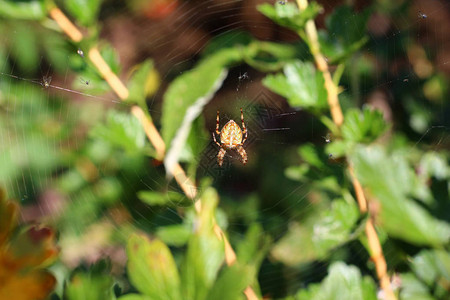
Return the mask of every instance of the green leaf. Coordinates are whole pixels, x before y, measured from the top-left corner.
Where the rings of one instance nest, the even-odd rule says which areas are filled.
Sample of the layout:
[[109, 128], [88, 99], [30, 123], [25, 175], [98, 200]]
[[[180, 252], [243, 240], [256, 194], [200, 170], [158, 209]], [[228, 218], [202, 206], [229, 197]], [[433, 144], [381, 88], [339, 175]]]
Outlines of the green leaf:
[[45, 6], [44, 1], [16, 1], [0, 0], [0, 16], [7, 18], [15, 19], [36, 20], [40, 20], [46, 17], [47, 13]]
[[400, 274], [401, 286], [400, 292], [399, 299], [404, 300], [433, 300], [437, 299], [430, 295], [428, 287], [419, 280], [411, 273]]
[[152, 300], [152, 298], [144, 295], [134, 294], [129, 294], [127, 295], [122, 296], [117, 300]]
[[367, 21], [371, 11], [368, 9], [358, 13], [352, 11], [351, 7], [346, 5], [336, 8], [330, 16], [326, 20], [327, 31], [323, 30], [319, 31], [319, 41], [321, 45], [321, 50], [328, 59], [329, 63], [334, 64], [346, 59], [363, 46], [368, 40], [368, 38], [365, 34]]
[[379, 217], [381, 225], [387, 232], [390, 235], [417, 245], [439, 246], [448, 243], [450, 236], [450, 227], [448, 223], [436, 219], [428, 212], [415, 202], [407, 197], [415, 190], [413, 185], [416, 180], [414, 172], [408, 164], [405, 157], [401, 154], [388, 156], [384, 150], [378, 146], [366, 147], [358, 146], [350, 156], [350, 160], [354, 167], [356, 174], [362, 185], [368, 188], [381, 205]]
[[299, 11], [297, 5], [293, 3], [287, 2], [283, 4], [276, 2], [274, 6], [270, 4], [266, 3], [258, 6], [257, 9], [267, 17], [276, 23], [280, 25], [291, 29], [295, 31], [302, 30], [308, 20], [313, 19], [322, 11], [322, 7], [315, 2], [311, 2], [305, 10]]
[[215, 221], [214, 220], [215, 209], [218, 202], [218, 196], [216, 191], [212, 188], [208, 188], [203, 192], [201, 200], [202, 209], [195, 222], [196, 226], [195, 231], [188, 243], [188, 249], [182, 269], [182, 290], [185, 299], [205, 299], [209, 290], [213, 285], [217, 277], [217, 274], [224, 261], [224, 242], [218, 239], [213, 230]]
[[65, 290], [67, 300], [83, 300], [87, 299], [94, 300], [112, 300], [116, 299], [115, 295], [113, 291], [114, 281], [112, 277], [107, 274], [99, 274], [96, 272], [91, 270], [89, 273], [84, 273], [78, 272], [72, 277]]
[[450, 283], [450, 255], [448, 252], [441, 250], [422, 250], [419, 254], [414, 257], [411, 263], [414, 273], [424, 282], [429, 286], [432, 287], [435, 283], [439, 281], [440, 277], [445, 278], [446, 281]]
[[239, 245], [237, 249], [237, 253], [238, 261], [243, 264], [253, 264], [258, 269], [270, 246], [272, 242], [270, 236], [264, 234], [263, 228], [258, 223], [253, 223], [247, 231], [244, 239]]
[[217, 52], [226, 49], [235, 49], [239, 48], [243, 49], [247, 47], [254, 39], [250, 33], [243, 31], [231, 30], [233, 31], [228, 31], [213, 38], [210, 41], [202, 52], [202, 57], [208, 57], [213, 55]]
[[101, 0], [65, 0], [64, 2], [67, 10], [72, 16], [76, 18], [79, 23], [84, 26], [89, 26], [94, 24], [97, 19], [98, 14], [100, 9], [100, 7], [103, 1]]
[[255, 40], [248, 32], [238, 31], [230, 31], [213, 38], [201, 55], [206, 56], [215, 54], [215, 51], [222, 51], [225, 49], [230, 49], [230, 51], [239, 51], [243, 57], [244, 61], [255, 69], [265, 72], [280, 70], [286, 63], [294, 60], [299, 57], [307, 57], [309, 54], [307, 47], [303, 43], [291, 44], [283, 44], [265, 41]]
[[115, 74], [119, 74], [120, 72], [121, 66], [119, 60], [119, 56], [115, 49], [109, 44], [103, 44], [100, 50], [100, 53], [102, 57], [111, 69]]
[[144, 110], [146, 107], [145, 99], [146, 97], [146, 83], [147, 79], [153, 68], [153, 64], [152, 60], [147, 60], [140, 64], [129, 81], [128, 85], [129, 93], [130, 91], [127, 101], [138, 103]]
[[178, 224], [174, 225], [171, 225], [160, 227], [156, 230], [156, 235], [165, 243], [172, 246], [179, 246], [177, 247], [183, 246], [187, 243], [192, 232], [186, 225], [182, 224]]
[[242, 294], [244, 290], [251, 282], [255, 274], [250, 266], [243, 266], [237, 263], [232, 266], [227, 268], [222, 271], [220, 275], [205, 299], [211, 299], [232, 300], [239, 299]]
[[264, 78], [263, 83], [265, 86], [274, 92], [279, 94], [287, 99], [289, 104], [293, 107], [301, 107], [315, 111], [320, 111], [325, 109], [328, 107], [327, 100], [327, 92], [324, 86], [324, 81], [322, 73], [315, 70], [313, 63], [297, 61], [295, 62], [286, 64], [284, 68], [284, 74], [269, 75]]
[[146, 191], [139, 191], [137, 195], [139, 199], [145, 203], [146, 203], [153, 206], [160, 206], [167, 205], [176, 206], [182, 203], [185, 199], [185, 197], [180, 194], [176, 192], [169, 192], [165, 193], [149, 191], [144, 190]]
[[245, 49], [244, 59], [245, 63], [258, 70], [264, 72], [273, 72], [282, 69], [286, 64], [294, 61], [299, 57], [308, 57], [309, 53], [305, 44], [283, 44], [264, 41], [252, 41]]
[[279, 260], [289, 265], [293, 265], [318, 259], [324, 259], [329, 255], [331, 250], [354, 238], [352, 231], [357, 221], [359, 213], [355, 203], [348, 203], [343, 200], [336, 200], [332, 202], [331, 207], [322, 209], [320, 213], [312, 215], [303, 224], [295, 224], [290, 227], [287, 233], [282, 239], [278, 241], [272, 251], [272, 255]]
[[240, 60], [242, 55], [238, 49], [233, 48], [221, 50], [204, 59], [193, 69], [176, 78], [171, 84], [164, 96], [162, 121], [162, 136], [168, 148], [167, 154], [164, 160], [165, 167], [169, 174], [172, 174], [172, 168], [178, 162], [191, 130], [192, 124], [202, 111], [204, 106], [211, 100], [215, 93], [221, 86], [227, 74], [227, 66]]
[[145, 145], [145, 134], [138, 120], [134, 117], [126, 113], [119, 112], [114, 110], [109, 110], [107, 117], [106, 124], [99, 124], [92, 129], [90, 133], [93, 137], [101, 139], [116, 147], [121, 148], [131, 153], [142, 151]]
[[128, 262], [127, 267], [130, 280], [135, 287], [142, 293], [154, 299], [182, 299], [180, 292], [180, 279], [176, 265], [171, 253], [167, 246], [162, 242], [158, 240], [148, 240], [145, 236], [133, 234], [128, 241], [127, 246], [127, 250]]
[[15, 38], [12, 39], [12, 53], [16, 58], [17, 63], [19, 67], [23, 70], [28, 70], [35, 67], [39, 62], [39, 58], [38, 37], [35, 31], [30, 30], [30, 24], [17, 23], [14, 27], [15, 34]]
[[388, 129], [388, 125], [384, 120], [381, 112], [377, 110], [374, 110], [368, 107], [364, 107], [362, 111], [358, 109], [350, 109], [346, 112], [345, 116], [345, 120], [343, 124], [341, 129], [343, 138], [346, 140], [358, 143], [371, 143], [379, 137]]
[[354, 266], [349, 266], [342, 262], [334, 262], [329, 268], [328, 275], [322, 282], [320, 285], [313, 285], [306, 290], [302, 290], [297, 294], [296, 299], [301, 300], [331, 300], [335, 299], [338, 300], [342, 299], [363, 300], [375, 300], [377, 299], [375, 286], [372, 280], [368, 277], [362, 278], [359, 269]]

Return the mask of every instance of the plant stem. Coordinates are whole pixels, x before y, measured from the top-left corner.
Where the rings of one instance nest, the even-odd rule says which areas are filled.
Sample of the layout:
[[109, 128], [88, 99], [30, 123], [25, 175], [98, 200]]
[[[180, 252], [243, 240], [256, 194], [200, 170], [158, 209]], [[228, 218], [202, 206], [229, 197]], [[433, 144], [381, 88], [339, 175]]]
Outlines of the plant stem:
[[[313, 20], [308, 20], [305, 26], [306, 35], [309, 42], [310, 51], [313, 56], [316, 63], [317, 67], [323, 74], [325, 82], [325, 87], [328, 93], [327, 101], [329, 105], [332, 118], [335, 124], [339, 127], [343, 124], [343, 116], [341, 108], [338, 99], [337, 87], [333, 82], [331, 75], [328, 68], [328, 65], [324, 56], [320, 51], [320, 47], [318, 39], [317, 29]], [[304, 10], [307, 8], [308, 4], [307, 0], [296, 0], [300, 10]]]
[[[329, 71], [327, 62], [320, 51], [320, 45], [318, 39], [317, 30], [313, 20], [309, 20], [306, 24], [305, 29], [306, 35], [310, 49], [318, 68], [323, 74], [325, 81], [325, 87], [328, 93], [328, 103], [330, 107], [331, 115], [334, 122], [339, 128], [342, 124], [344, 119], [340, 105], [338, 101], [337, 84], [333, 81]], [[387, 266], [380, 242], [372, 221], [369, 217], [365, 227], [365, 232], [368, 239], [369, 249], [371, 257], [375, 264], [377, 276], [380, 282], [380, 286], [383, 291], [386, 300], [395, 300], [396, 297], [391, 288], [389, 278], [387, 274]], [[362, 186], [356, 177], [352, 167], [348, 165], [348, 169], [355, 192], [360, 212], [364, 213], [368, 212], [367, 203]], [[300, 10], [306, 9], [308, 5], [308, 0], [296, 0]]]
[[[96, 67], [99, 72], [118, 96], [122, 100], [127, 100], [129, 91], [116, 74], [113, 73], [108, 65], [104, 60], [95, 46], [89, 50], [89, 58]], [[162, 138], [151, 119], [140, 107], [135, 105], [131, 108], [131, 112], [140, 122], [145, 132], [151, 143], [156, 149], [158, 159], [163, 159], [165, 152], [165, 144]], [[196, 185], [187, 176], [181, 165], [177, 163], [173, 169], [173, 174], [176, 180], [188, 198], [195, 201], [194, 205], [197, 213], [201, 211], [201, 205], [200, 200], [196, 199], [198, 194]], [[64, 14], [58, 7], [52, 7], [49, 12], [50, 16], [54, 19], [59, 26], [73, 41], [78, 43], [83, 39], [83, 35], [77, 28]], [[217, 237], [224, 241], [225, 255], [225, 261], [229, 267], [236, 262], [236, 255], [232, 247], [221, 228], [216, 224], [214, 224], [214, 231]], [[257, 300], [258, 298], [256, 294], [249, 285], [244, 292], [248, 300]]]

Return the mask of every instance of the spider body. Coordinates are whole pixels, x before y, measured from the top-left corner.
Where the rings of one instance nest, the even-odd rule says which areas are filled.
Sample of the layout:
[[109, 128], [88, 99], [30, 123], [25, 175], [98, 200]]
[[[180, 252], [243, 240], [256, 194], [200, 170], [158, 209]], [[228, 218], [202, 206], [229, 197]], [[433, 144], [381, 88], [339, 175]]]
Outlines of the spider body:
[[228, 121], [219, 133], [219, 111], [217, 111], [217, 116], [216, 129], [215, 133], [220, 137], [220, 143], [217, 142], [214, 132], [212, 133], [214, 141], [220, 148], [219, 152], [217, 156], [219, 166], [222, 166], [224, 157], [226, 153], [226, 151], [231, 149], [236, 150], [239, 154], [244, 165], [247, 163], [247, 155], [243, 145], [247, 138], [248, 134], [244, 121], [242, 107], [241, 110], [242, 131], [241, 129], [234, 120]]

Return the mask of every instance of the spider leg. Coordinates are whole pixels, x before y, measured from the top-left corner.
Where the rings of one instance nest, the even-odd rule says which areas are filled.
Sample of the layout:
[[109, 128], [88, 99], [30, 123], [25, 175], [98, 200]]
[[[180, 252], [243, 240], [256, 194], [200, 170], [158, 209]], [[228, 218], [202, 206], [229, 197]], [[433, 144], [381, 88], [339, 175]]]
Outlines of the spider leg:
[[226, 151], [224, 148], [220, 148], [220, 149], [217, 156], [218, 161], [218, 165], [221, 167], [223, 165], [223, 161]]
[[220, 147], [222, 146], [217, 142], [214, 132], [212, 132], [213, 139], [216, 144]]
[[241, 109], [241, 118], [243, 130], [244, 138], [241, 143], [241, 146], [246, 141], [248, 136], [248, 132], [244, 122], [243, 111], [241, 107], [240, 111]]
[[247, 163], [248, 159], [247, 154], [245, 150], [242, 146], [243, 145], [238, 145], [236, 148], [237, 151], [241, 157], [242, 161], [243, 164], [245, 165]]
[[219, 128], [219, 110], [217, 110], [216, 126], [216, 134], [220, 135]]

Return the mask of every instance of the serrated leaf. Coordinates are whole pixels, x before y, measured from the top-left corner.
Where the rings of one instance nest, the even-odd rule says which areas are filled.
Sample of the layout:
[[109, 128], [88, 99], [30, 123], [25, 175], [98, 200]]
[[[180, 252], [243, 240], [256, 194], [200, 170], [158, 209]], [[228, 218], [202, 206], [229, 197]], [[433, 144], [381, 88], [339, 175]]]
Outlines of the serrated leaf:
[[118, 147], [132, 153], [142, 151], [145, 145], [145, 133], [142, 128], [142, 127], [137, 119], [129, 114], [112, 110], [108, 112], [106, 124], [99, 124], [90, 131], [91, 136], [101, 139], [116, 147]]
[[93, 24], [97, 19], [98, 14], [103, 0], [65, 0], [64, 3], [67, 10], [72, 16], [76, 18], [79, 23], [84, 26], [89, 26]]
[[384, 120], [381, 112], [377, 110], [374, 110], [368, 107], [364, 107], [362, 111], [358, 109], [350, 109], [346, 112], [345, 116], [345, 120], [342, 126], [342, 135], [345, 140], [354, 142], [359, 143], [368, 143], [372, 142], [382, 135], [388, 128], [387, 124]]
[[400, 292], [399, 299], [404, 300], [435, 300], [435, 298], [429, 294], [429, 290], [427, 286], [419, 280], [411, 273], [400, 274], [401, 286]]
[[201, 200], [202, 209], [195, 222], [195, 230], [188, 243], [188, 250], [182, 268], [182, 285], [183, 295], [185, 299], [204, 299], [215, 281], [220, 267], [224, 261], [224, 242], [218, 239], [213, 230], [215, 221], [214, 220], [215, 211], [218, 201], [218, 196], [216, 191], [212, 188], [208, 188], [203, 192]]
[[431, 287], [437, 282], [438, 282], [440, 277], [445, 278], [450, 284], [450, 255], [448, 252], [441, 250], [423, 250], [412, 259], [411, 264], [412, 269], [417, 276], [424, 282]]
[[127, 246], [127, 250], [128, 262], [127, 267], [130, 280], [135, 287], [142, 293], [154, 299], [168, 300], [175, 299], [182, 299], [180, 292], [180, 279], [176, 265], [171, 253], [167, 246], [162, 242], [158, 240], [148, 240], [145, 236], [133, 234], [128, 241]]
[[44, 1], [16, 1], [0, 0], [0, 16], [7, 18], [19, 19], [30, 20], [39, 20], [44, 18], [47, 14], [45, 7]]
[[266, 3], [258, 6], [257, 9], [267, 17], [276, 23], [280, 25], [291, 29], [297, 32], [300, 30], [302, 30], [308, 20], [313, 19], [322, 11], [322, 7], [315, 2], [311, 2], [305, 10], [299, 11], [299, 10], [296, 4], [289, 2], [282, 4], [276, 2], [274, 6], [270, 4]]
[[364, 187], [368, 188], [375, 198], [381, 205], [379, 217], [381, 226], [392, 236], [419, 245], [439, 246], [448, 243], [450, 236], [450, 225], [446, 222], [435, 219], [432, 215], [419, 205], [407, 197], [413, 192], [414, 177], [414, 173], [403, 155], [394, 155], [388, 156], [384, 150], [378, 146], [366, 147], [358, 146], [350, 156], [350, 160], [354, 167], [357, 176]]
[[264, 85], [274, 92], [279, 94], [287, 99], [289, 104], [293, 107], [302, 107], [317, 112], [323, 110], [328, 107], [327, 100], [327, 92], [324, 86], [324, 81], [322, 73], [315, 70], [314, 65], [308, 62], [295, 61], [295, 62], [286, 64], [284, 68], [284, 74], [267, 75], [263, 80]]
[[349, 266], [342, 262], [334, 262], [329, 268], [328, 275], [322, 282], [320, 285], [314, 285], [307, 290], [303, 290], [298, 293], [296, 298], [299, 300], [338, 300], [342, 299], [363, 300], [375, 300], [377, 299], [375, 286], [372, 280], [368, 277], [362, 278], [361, 274], [358, 268], [354, 266]]
[[319, 31], [319, 39], [322, 52], [328, 59], [329, 63], [334, 64], [342, 61], [361, 48], [368, 40], [367, 36], [365, 34], [366, 25], [370, 12], [369, 8], [362, 12], [356, 13], [348, 6], [344, 5], [336, 8], [330, 16], [326, 20], [327, 31]]
[[356, 237], [352, 234], [352, 230], [355, 225], [358, 218], [358, 211], [355, 203], [348, 203], [343, 200], [334, 200], [330, 208], [321, 210], [321, 212], [310, 217], [304, 223], [292, 225], [287, 233], [282, 239], [278, 241], [272, 251], [272, 255], [279, 260], [289, 265], [293, 265], [318, 259], [322, 259], [326, 257], [330, 254], [330, 250]]

